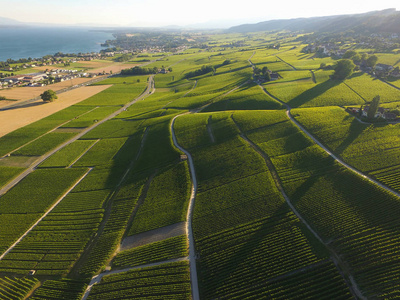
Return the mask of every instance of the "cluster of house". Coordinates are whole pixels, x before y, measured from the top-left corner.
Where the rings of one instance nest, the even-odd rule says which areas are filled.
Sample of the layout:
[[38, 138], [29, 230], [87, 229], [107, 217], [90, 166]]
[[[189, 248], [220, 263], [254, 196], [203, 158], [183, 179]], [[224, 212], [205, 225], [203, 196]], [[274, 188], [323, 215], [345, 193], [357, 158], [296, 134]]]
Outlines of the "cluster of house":
[[[391, 112], [390, 111], [389, 109], [381, 107], [378, 107], [378, 109], [375, 115], [375, 118], [382, 118], [386, 120], [395, 120], [397, 117], [397, 115]], [[360, 113], [360, 108], [354, 107], [347, 107], [346, 110], [351, 113], [355, 115], [359, 115]], [[369, 110], [369, 106], [364, 106], [362, 109], [361, 117], [367, 117], [368, 112]]]
[[[259, 76], [255, 76], [254, 78], [254, 82], [257, 82], [255, 83], [260, 84], [268, 81], [268, 80], [266, 77], [266, 76], [261, 75]], [[271, 70], [266, 71], [269, 73], [270, 81], [273, 81], [278, 80], [280, 75], [276, 72], [272, 72]]]
[[399, 68], [394, 68], [394, 67], [390, 65], [384, 64], [378, 63], [380, 64], [376, 64], [373, 72], [374, 74], [375, 75], [379, 77], [386, 77], [390, 75], [391, 76], [396, 78], [400, 78], [400, 72]]
[[0, 83], [0, 87], [9, 87], [26, 85], [30, 85], [41, 86], [45, 84], [40, 84], [39, 82], [48, 78], [47, 74], [43, 73], [33, 73], [31, 74], [21, 75], [17, 75], [4, 78], [1, 79]]
[[28, 86], [32, 87], [43, 86], [47, 85], [42, 81], [48, 80], [52, 77], [52, 82], [62, 82], [67, 80], [71, 80], [75, 78], [82, 77], [82, 74], [79, 74], [77, 70], [72, 70], [55, 69], [42, 73], [36, 73], [16, 75], [7, 77], [0, 79], [0, 88], [8, 87], [9, 88], [17, 86]]
[[328, 56], [333, 56], [341, 58], [346, 52], [348, 50], [342, 49], [340, 49], [338, 45], [333, 43], [327, 43], [325, 44], [318, 45], [314, 44], [310, 44], [305, 47], [304, 47], [302, 51], [306, 53], [320, 53], [321, 55]]

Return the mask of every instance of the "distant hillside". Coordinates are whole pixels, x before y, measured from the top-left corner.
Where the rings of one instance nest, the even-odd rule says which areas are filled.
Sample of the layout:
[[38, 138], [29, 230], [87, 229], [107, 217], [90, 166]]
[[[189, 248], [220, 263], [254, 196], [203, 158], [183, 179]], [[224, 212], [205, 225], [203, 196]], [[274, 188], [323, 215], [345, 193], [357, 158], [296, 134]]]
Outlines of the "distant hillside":
[[395, 9], [387, 9], [380, 11], [375, 11], [361, 14], [329, 16], [323, 17], [302, 18], [266, 21], [255, 24], [247, 24], [231, 27], [227, 32], [240, 32], [240, 33], [261, 31], [280, 30], [304, 31], [309, 32], [340, 32], [348, 30], [351, 30], [363, 32], [391, 32], [400, 34], [400, 12]]
[[0, 17], [0, 28], [9, 27], [21, 26], [25, 24], [23, 23], [13, 19], [2, 17]]
[[8, 18], [2, 17], [0, 17], [0, 25], [20, 25], [23, 23], [16, 20]]

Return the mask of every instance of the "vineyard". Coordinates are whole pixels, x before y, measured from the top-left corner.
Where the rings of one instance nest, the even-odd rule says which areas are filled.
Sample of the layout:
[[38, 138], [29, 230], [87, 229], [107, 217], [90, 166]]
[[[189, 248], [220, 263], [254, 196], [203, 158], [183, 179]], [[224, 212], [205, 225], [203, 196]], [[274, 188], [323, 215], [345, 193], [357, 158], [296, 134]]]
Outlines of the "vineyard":
[[[399, 80], [391, 77], [378, 79], [358, 68], [345, 80], [332, 79], [338, 58], [307, 52], [306, 35], [284, 32], [256, 32], [251, 34], [211, 33], [197, 37], [201, 42], [181, 51], [130, 55], [127, 70], [142, 63], [141, 67], [161, 71], [153, 75], [127, 76], [115, 74], [94, 84], [108, 86], [102, 92], [0, 138], [0, 299], [7, 299], [308, 299], [395, 299], [400, 297], [400, 220], [400, 153], [399, 122], [362, 122], [346, 111], [346, 106], [359, 107], [368, 103], [378, 93], [381, 97], [381, 106], [397, 111], [400, 103]], [[378, 60], [395, 66], [400, 59], [400, 53], [377, 53]], [[360, 175], [334, 158], [309, 136], [301, 126], [339, 158], [365, 175]], [[355, 49], [352, 44], [336, 44], [342, 50]], [[273, 80], [268, 80], [267, 72], [274, 75]]]
[[189, 267], [187, 262], [165, 264], [161, 266], [135, 270], [112, 275], [105, 276], [99, 284], [95, 286], [90, 294], [88, 299], [115, 299], [128, 297], [132, 299], [191, 299], [190, 282], [189, 272], [188, 271]]

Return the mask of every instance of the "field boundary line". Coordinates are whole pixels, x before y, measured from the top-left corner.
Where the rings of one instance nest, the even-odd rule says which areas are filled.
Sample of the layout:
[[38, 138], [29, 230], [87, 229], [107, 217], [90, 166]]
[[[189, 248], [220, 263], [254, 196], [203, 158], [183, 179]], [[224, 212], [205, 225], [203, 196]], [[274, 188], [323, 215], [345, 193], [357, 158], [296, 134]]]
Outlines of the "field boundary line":
[[72, 119], [68, 120], [65, 122], [50, 130], [44, 133], [38, 137], [20, 146], [9, 152], [1, 157], [0, 158], [4, 158], [9, 156], [13, 153], [26, 146], [30, 144], [44, 136], [50, 133], [55, 131], [64, 125], [67, 124], [73, 120], [78, 118], [100, 107], [96, 107]]
[[138, 97], [129, 102], [119, 109], [103, 119], [87, 128], [70, 139], [43, 155], [39, 158], [28, 168], [0, 189], [0, 196], [4, 194], [18, 183], [29, 174], [35, 170], [38, 165], [44, 161], [49, 157], [55, 153], [62, 149], [68, 145], [74, 142], [98, 126], [113, 118], [124, 111], [132, 105], [138, 101], [146, 97], [152, 93], [154, 89], [153, 84], [153, 75], [149, 77], [149, 82], [147, 87], [145, 91], [141, 93]]
[[1, 255], [0, 256], [0, 260], [2, 260], [18, 243], [22, 241], [22, 239], [28, 235], [46, 216], [65, 198], [83, 179], [93, 170], [93, 168], [89, 168], [69, 189], [46, 211], [26, 232], [22, 235], [21, 235], [19, 239], [15, 242]]
[[[337, 253], [329, 246], [327, 242], [324, 242], [322, 238], [318, 234], [308, 223], [292, 204], [291, 200], [286, 193], [283, 187], [282, 183], [278, 174], [272, 162], [267, 154], [265, 153], [242, 132], [236, 122], [234, 121], [236, 125], [239, 129], [241, 131], [240, 135], [257, 153], [261, 155], [265, 162], [271, 174], [277, 188], [284, 198], [286, 202], [291, 210], [300, 220], [314, 236], [316, 238], [322, 243], [331, 254], [331, 258], [335, 264], [339, 264], [340, 266], [344, 266], [344, 264]], [[354, 280], [349, 284], [344, 275], [340, 272], [339, 272], [345, 282], [348, 286], [353, 296], [357, 295], [358, 298], [362, 299], [366, 299], [362, 294], [360, 290]], [[349, 278], [353, 278], [347, 270], [346, 272]], [[344, 269], [344, 267], [341, 268]]]
[[[118, 184], [115, 188], [107, 197], [108, 202], [104, 211], [104, 215], [102, 220], [95, 235], [86, 246], [82, 254], [72, 268], [70, 274], [78, 273], [80, 269], [82, 264], [90, 253], [93, 247], [95, 247], [96, 243], [104, 231], [104, 229], [111, 215], [112, 205], [114, 201], [114, 197], [118, 194], [121, 186], [129, 173], [133, 168], [142, 152], [144, 141], [147, 135], [147, 127], [143, 134], [140, 148], [137, 153], [134, 160], [132, 160]], [[106, 266], [110, 262], [119, 250], [120, 245], [119, 244], [115, 251], [107, 261]], [[127, 224], [127, 229], [129, 225], [129, 221], [131, 221], [132, 216], [137, 208], [138, 203], [139, 205], [139, 200], [135, 205], [136, 206]], [[125, 237], [125, 231], [123, 235]], [[151, 181], [152, 178], [148, 179]], [[93, 278], [97, 276], [96, 274]]]
[[390, 193], [399, 198], [400, 198], [400, 193], [399, 193], [378, 181], [366, 175], [362, 172], [354, 167], [345, 162], [331, 151], [324, 145], [319, 141], [298, 122], [291, 114], [290, 110], [287, 110], [286, 114], [287, 114], [291, 121], [302, 131], [310, 138], [319, 146], [329, 155], [333, 158], [339, 163], [351, 171], [380, 187]]
[[192, 292], [192, 300], [198, 300], [200, 299], [199, 295], [198, 280], [196, 261], [195, 243], [194, 239], [192, 226], [193, 212], [198, 185], [194, 166], [194, 162], [192, 157], [189, 151], [180, 146], [177, 140], [174, 128], [175, 121], [178, 117], [187, 113], [182, 114], [178, 115], [173, 118], [170, 126], [174, 145], [182, 152], [186, 154], [188, 159], [190, 172], [192, 181], [192, 189], [187, 212], [186, 221], [186, 228], [187, 236], [189, 243], [189, 255], [190, 273]]
[[274, 56], [276, 57], [282, 62], [286, 64], [291, 67], [294, 71], [297, 71], [297, 68], [285, 61], [281, 58], [276, 55]]
[[93, 143], [91, 144], [93, 145], [91, 145], [79, 156], [71, 163], [66, 167], [69, 168], [70, 168], [81, 158], [92, 148], [102, 139], [98, 139]]
[[188, 260], [188, 257], [184, 257], [180, 258], [168, 260], [142, 265], [136, 266], [119, 270], [109, 271], [104, 272], [99, 274], [92, 278], [86, 289], [84, 294], [81, 299], [86, 300], [88, 297], [94, 285], [100, 283], [101, 280], [103, 276], [111, 275], [121, 273], [128, 272], [137, 269], [147, 268], [150, 267], [159, 266], [163, 264], [170, 263], [186, 261]]
[[351, 87], [344, 81], [342, 82], [353, 92], [357, 95], [366, 103], [369, 102], [363, 97], [356, 91]]

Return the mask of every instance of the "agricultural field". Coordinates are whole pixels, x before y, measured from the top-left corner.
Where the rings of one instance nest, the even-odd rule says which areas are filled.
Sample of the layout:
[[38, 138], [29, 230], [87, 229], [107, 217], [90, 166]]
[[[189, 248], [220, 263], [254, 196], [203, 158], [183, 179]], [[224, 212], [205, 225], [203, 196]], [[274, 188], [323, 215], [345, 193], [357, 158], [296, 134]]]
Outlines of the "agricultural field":
[[20, 299], [24, 299], [34, 287], [38, 285], [39, 281], [35, 278], [26, 278], [28, 277], [20, 278], [13, 278], [5, 277], [0, 279], [0, 295], [2, 299], [7, 300]]
[[177, 258], [186, 257], [188, 254], [188, 249], [187, 240], [186, 236], [178, 236], [176, 237], [169, 238], [159, 242], [156, 242], [120, 252], [114, 259], [112, 263], [113, 268], [123, 268], [135, 266], [143, 265], [160, 261], [164, 261]]
[[[395, 299], [400, 297], [400, 257], [397, 250], [400, 244], [400, 151], [399, 123], [361, 122], [345, 111], [346, 106], [364, 106], [378, 93], [383, 107], [398, 109], [400, 104], [399, 80], [389, 77], [377, 78], [358, 70], [344, 80], [332, 79], [338, 58], [304, 50], [309, 44], [307, 35], [285, 32], [230, 33], [218, 34], [210, 32], [199, 36], [201, 43], [178, 52], [142, 53], [125, 63], [114, 64], [109, 60], [80, 63], [73, 66], [101, 70], [131, 68], [136, 65], [167, 70], [156, 74], [133, 76], [112, 75], [87, 88], [98, 88], [100, 92], [0, 137], [0, 299], [83, 299], [85, 292], [88, 299], [193, 299], [197, 293], [201, 299]], [[290, 115], [332, 152], [366, 176], [361, 176], [329, 155], [290, 119]], [[377, 53], [378, 62], [395, 66], [399, 64], [398, 53]], [[268, 81], [266, 71], [279, 73], [278, 80]], [[338, 46], [342, 51], [356, 46], [348, 41]], [[361, 54], [374, 50], [357, 48]], [[264, 70], [262, 75], [253, 66]]]
[[[356, 279], [367, 294], [384, 294], [392, 289], [388, 286], [396, 285], [397, 279], [388, 273], [387, 261], [391, 262], [390, 272], [397, 273], [398, 257], [390, 252], [384, 254], [381, 250], [397, 243], [399, 223], [396, 214], [400, 208], [399, 201], [395, 196], [348, 170], [336, 162], [316, 145], [312, 145], [306, 139], [298, 140], [297, 150], [289, 153], [285, 150], [275, 149], [269, 155], [285, 190], [301, 214], [327, 243], [344, 257]], [[260, 125], [259, 130], [252, 129], [248, 135], [263, 151], [267, 152], [268, 145], [263, 144], [267, 136], [273, 136], [275, 131], [281, 128], [272, 126], [264, 126]], [[283, 134], [279, 134], [280, 138], [289, 137], [293, 134], [290, 130]], [[238, 125], [244, 122], [246, 118], [244, 113], [238, 121]]]
[[399, 129], [399, 124], [362, 124], [341, 108], [333, 107], [328, 107], [324, 108], [300, 109], [292, 110], [296, 117], [306, 128], [322, 142], [351, 165], [377, 179], [393, 189], [400, 191], [400, 186], [396, 179], [399, 174], [398, 171], [400, 164], [400, 154], [399, 156], [400, 140], [398, 135]]
[[159, 297], [163, 299], [191, 299], [190, 279], [189, 272], [189, 267], [187, 262], [165, 264], [161, 266], [139, 269], [112, 275], [104, 276], [99, 284], [94, 286], [93, 290], [89, 295], [88, 299], [115, 299], [127, 297], [130, 299], [153, 299]]

